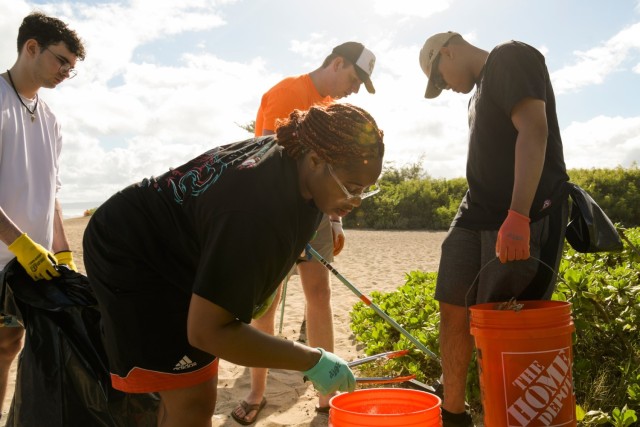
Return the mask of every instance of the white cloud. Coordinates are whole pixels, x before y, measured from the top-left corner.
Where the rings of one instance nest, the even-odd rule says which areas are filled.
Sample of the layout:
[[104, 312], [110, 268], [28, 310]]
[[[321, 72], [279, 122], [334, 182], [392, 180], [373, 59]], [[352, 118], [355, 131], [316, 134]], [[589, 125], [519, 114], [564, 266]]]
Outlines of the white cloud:
[[[229, 62], [208, 54], [198, 56], [192, 53], [184, 53], [176, 65], [161, 65], [152, 57], [141, 63], [134, 58], [134, 52], [149, 43], [181, 33], [209, 29], [225, 24], [216, 9], [217, 2], [197, 0], [165, 3], [146, 0], [133, 0], [126, 3], [93, 5], [81, 4], [71, 6], [67, 3], [37, 6], [44, 12], [59, 17], [75, 29], [87, 45], [87, 59], [78, 65], [79, 75], [54, 90], [43, 90], [41, 96], [50, 104], [62, 123], [65, 143], [61, 160], [63, 187], [60, 197], [63, 201], [103, 200], [115, 191], [144, 177], [160, 173], [170, 166], [176, 166], [211, 147], [250, 136], [235, 124], [251, 121], [266, 81], [278, 78], [265, 71], [263, 61], [256, 59], [248, 63]], [[15, 29], [9, 38], [15, 41], [18, 25], [31, 8], [21, 2], [21, 14], [13, 13], [12, 25]], [[2, 34], [8, 33], [4, 24]], [[6, 54], [13, 59], [17, 54]]]
[[97, 81], [106, 82], [122, 71], [131, 60], [135, 50], [146, 44], [185, 32], [207, 30], [226, 24], [215, 9], [216, 2], [195, 0], [175, 2], [157, 2], [153, 0], [133, 0], [127, 3], [104, 3], [96, 5], [79, 4], [68, 11], [68, 3], [42, 6], [46, 11], [68, 22], [87, 43], [87, 60], [82, 66], [82, 70], [86, 75], [83, 81], [93, 83]]
[[[82, 193], [64, 190], [60, 197], [87, 200], [87, 191], [102, 191], [89, 200], [101, 200], [114, 191], [113, 186], [100, 186], [100, 182], [115, 182], [117, 189], [152, 174], [157, 174], [171, 166], [176, 166], [214, 146], [250, 136], [234, 123], [243, 124], [253, 119], [260, 94], [267, 85], [265, 79], [277, 80], [265, 71], [260, 60], [245, 64], [228, 62], [213, 56], [186, 54], [179, 65], [170, 67], [153, 64], [128, 64], [123, 71], [124, 83], [115, 88], [108, 88], [104, 85], [92, 89], [54, 90], [46, 94], [55, 111], [63, 111], [64, 132], [66, 144], [62, 159], [64, 180], [73, 184], [78, 177], [77, 184], [85, 189]], [[97, 150], [94, 143], [84, 144], [86, 140], [92, 141], [95, 137], [103, 139]]]
[[598, 116], [585, 122], [573, 122], [563, 132], [563, 140], [566, 164], [568, 168], [613, 168], [618, 166], [629, 167], [640, 158], [640, 117], [625, 118], [617, 117]]
[[612, 73], [618, 70], [621, 65], [627, 58], [630, 52], [640, 49], [640, 22], [624, 29], [603, 44], [586, 51], [579, 51], [573, 52], [578, 59], [576, 63], [565, 67], [553, 73], [552, 78], [556, 93], [560, 94], [577, 90], [589, 85], [600, 84]]
[[16, 41], [18, 33], [18, 29], [24, 17], [29, 13], [31, 9], [25, 2], [17, 1], [4, 1], [0, 2], [0, 64], [1, 70], [11, 67], [17, 57], [17, 48]]
[[[91, 5], [73, 2], [37, 5], [39, 9], [63, 18], [84, 38], [88, 48], [87, 60], [78, 65], [79, 75], [54, 90], [42, 90], [41, 95], [52, 107], [62, 123], [65, 142], [61, 161], [64, 186], [60, 197], [63, 202], [100, 201], [126, 185], [178, 165], [209, 148], [250, 136], [235, 123], [244, 124], [253, 119], [262, 93], [286, 75], [292, 74], [291, 64], [271, 63], [260, 57], [237, 55], [231, 60], [215, 50], [207, 35], [219, 28], [234, 37], [239, 34], [251, 37], [241, 16], [237, 22], [220, 7], [226, 2], [191, 0], [169, 4], [148, 0], [124, 0]], [[455, 2], [384, 2], [380, 0], [373, 3], [375, 13], [389, 17], [390, 25], [378, 27], [374, 33], [353, 27], [353, 36], [367, 45], [378, 57], [372, 80], [378, 92], [372, 96], [364, 90], [344, 100], [367, 108], [385, 132], [386, 158], [398, 166], [422, 162], [430, 176], [450, 178], [464, 176], [467, 147], [467, 96], [446, 92], [434, 100], [423, 99], [426, 80], [419, 67], [417, 56], [423, 41], [422, 35], [410, 45], [400, 42], [404, 28], [394, 19], [425, 18], [453, 6]], [[601, 117], [582, 123], [572, 123], [563, 133], [568, 167], [617, 166], [640, 158], [638, 119]], [[553, 75], [556, 92], [572, 90], [606, 79], [608, 74], [628, 64], [631, 50], [638, 49], [638, 24], [624, 30], [594, 49], [579, 53], [570, 73], [568, 68]], [[291, 33], [289, 49], [293, 61], [301, 61], [308, 72], [315, 69], [336, 44], [341, 43], [345, 36], [326, 26]], [[15, 40], [19, 23], [33, 7], [21, 0], [0, 0], [0, 57], [8, 68], [16, 58]], [[178, 37], [194, 35], [192, 42], [166, 52], [164, 48]], [[481, 31], [463, 27], [465, 39], [473, 42]], [[588, 70], [584, 81], [577, 78]]]
[[374, 12], [382, 16], [395, 16], [410, 17], [427, 18], [449, 8], [453, 0], [423, 1], [425, 0], [396, 0], [392, 1], [386, 0], [374, 0], [373, 4], [374, 8]]
[[364, 88], [358, 94], [344, 100], [361, 106], [371, 113], [385, 133], [385, 159], [393, 159], [396, 166], [412, 164], [422, 160], [426, 172], [432, 176], [450, 178], [464, 176], [464, 169], [467, 147], [467, 97], [447, 91], [433, 101], [424, 98], [427, 80], [418, 65], [419, 46], [396, 46], [384, 40], [371, 47], [378, 57], [372, 80], [377, 89], [376, 95], [369, 95]]
[[322, 64], [319, 63], [321, 57], [323, 60], [329, 53], [330, 55], [332, 49], [341, 42], [335, 38], [327, 39], [326, 35], [322, 33], [312, 33], [307, 40], [299, 40], [295, 39], [291, 41], [290, 51], [298, 55], [303, 58], [313, 61], [313, 70]]
[[547, 56], [549, 52], [549, 48], [545, 45], [542, 45], [537, 48], [542, 54], [542, 55], [546, 57]]

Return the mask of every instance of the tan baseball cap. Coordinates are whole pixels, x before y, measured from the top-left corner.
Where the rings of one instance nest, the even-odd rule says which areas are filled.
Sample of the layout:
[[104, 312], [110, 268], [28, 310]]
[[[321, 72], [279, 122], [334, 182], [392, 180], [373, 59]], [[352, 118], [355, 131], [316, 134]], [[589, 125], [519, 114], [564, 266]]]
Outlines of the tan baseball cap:
[[[422, 70], [429, 77], [431, 74], [431, 70], [433, 63], [440, 53], [440, 49], [446, 45], [452, 37], [460, 35], [458, 33], [449, 31], [450, 32], [440, 33], [433, 35], [426, 40], [420, 52], [419, 59]], [[435, 86], [435, 81], [429, 78], [425, 94], [425, 98], [431, 99], [436, 97], [443, 91]]]

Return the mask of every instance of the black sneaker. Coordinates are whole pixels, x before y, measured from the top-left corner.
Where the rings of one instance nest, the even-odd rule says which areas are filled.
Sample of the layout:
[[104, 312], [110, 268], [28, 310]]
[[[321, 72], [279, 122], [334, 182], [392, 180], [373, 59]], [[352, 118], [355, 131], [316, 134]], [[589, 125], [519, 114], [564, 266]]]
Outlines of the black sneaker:
[[467, 412], [459, 413], [457, 414], [451, 413], [446, 410], [441, 408], [443, 427], [475, 427], [471, 415]]

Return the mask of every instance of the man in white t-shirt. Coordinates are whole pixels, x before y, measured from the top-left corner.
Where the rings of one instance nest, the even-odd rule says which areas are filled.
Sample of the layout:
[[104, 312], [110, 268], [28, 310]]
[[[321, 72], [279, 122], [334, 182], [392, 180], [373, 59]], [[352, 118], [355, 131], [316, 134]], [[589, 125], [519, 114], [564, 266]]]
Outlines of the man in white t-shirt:
[[[17, 43], [18, 57], [14, 65], [0, 76], [0, 271], [15, 257], [34, 280], [48, 279], [59, 275], [55, 268], [56, 264], [66, 265], [77, 272], [64, 230], [61, 210], [56, 194], [60, 187], [59, 172], [59, 157], [62, 143], [59, 124], [52, 112], [38, 94], [39, 88], [54, 88], [64, 80], [75, 76], [74, 65], [85, 57], [85, 49], [77, 34], [58, 19], [35, 12], [25, 17], [19, 29]], [[10, 366], [21, 347], [25, 329], [18, 327], [1, 327], [0, 332], [0, 405], [4, 400]], [[5, 312], [5, 301], [1, 301], [0, 310]]]

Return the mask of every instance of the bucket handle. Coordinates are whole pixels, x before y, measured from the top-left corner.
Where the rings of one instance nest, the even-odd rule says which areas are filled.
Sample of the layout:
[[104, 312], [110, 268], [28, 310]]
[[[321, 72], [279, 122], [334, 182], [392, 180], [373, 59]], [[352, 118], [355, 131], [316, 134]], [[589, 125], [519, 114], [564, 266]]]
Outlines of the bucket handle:
[[[483, 270], [487, 268], [491, 263], [500, 260], [496, 257], [490, 260], [482, 266], [473, 280], [470, 286], [465, 295], [465, 308], [467, 311], [467, 316], [469, 316], [468, 312], [469, 310], [468, 298], [471, 291], [479, 281], [479, 277]], [[537, 261], [541, 264], [547, 267], [553, 274], [551, 280], [559, 280], [566, 283], [564, 279], [560, 277], [558, 272], [552, 267], [544, 261], [534, 256], [530, 256], [529, 258]]]

